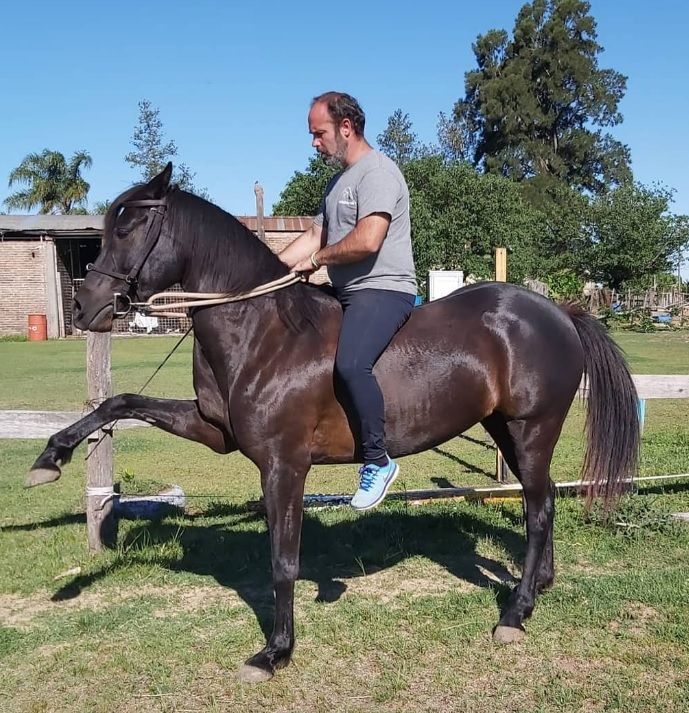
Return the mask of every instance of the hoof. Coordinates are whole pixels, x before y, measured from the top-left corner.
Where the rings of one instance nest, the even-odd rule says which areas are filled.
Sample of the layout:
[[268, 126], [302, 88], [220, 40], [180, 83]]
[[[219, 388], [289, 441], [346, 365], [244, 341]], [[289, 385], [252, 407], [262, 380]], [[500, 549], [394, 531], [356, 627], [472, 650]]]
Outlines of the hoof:
[[256, 683], [265, 682], [273, 678], [273, 673], [265, 669], [245, 664], [240, 667], [240, 668], [237, 674], [239, 680], [246, 683]]
[[28, 488], [58, 480], [61, 475], [61, 471], [57, 468], [43, 468], [32, 469], [27, 475], [25, 482], [25, 487]]
[[511, 627], [498, 625], [493, 632], [493, 638], [494, 642], [502, 644], [509, 644], [523, 641], [526, 635], [525, 631], [520, 628]]

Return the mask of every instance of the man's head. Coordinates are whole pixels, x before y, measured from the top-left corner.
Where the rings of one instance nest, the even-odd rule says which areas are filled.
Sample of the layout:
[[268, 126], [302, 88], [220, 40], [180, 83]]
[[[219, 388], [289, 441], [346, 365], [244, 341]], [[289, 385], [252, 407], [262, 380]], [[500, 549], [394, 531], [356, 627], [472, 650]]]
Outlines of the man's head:
[[328, 162], [346, 166], [358, 158], [362, 146], [368, 148], [368, 145], [364, 137], [365, 115], [357, 101], [350, 95], [338, 92], [327, 92], [316, 97], [312, 101], [308, 117], [309, 131], [313, 137], [312, 145]]

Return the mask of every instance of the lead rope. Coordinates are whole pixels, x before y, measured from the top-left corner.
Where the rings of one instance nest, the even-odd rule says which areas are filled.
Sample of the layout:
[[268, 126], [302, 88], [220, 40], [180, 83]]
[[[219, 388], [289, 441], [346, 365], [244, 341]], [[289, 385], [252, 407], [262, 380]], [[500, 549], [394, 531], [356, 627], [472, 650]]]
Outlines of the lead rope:
[[[240, 301], [267, 294], [284, 288], [299, 282], [307, 281], [303, 274], [297, 273], [290, 273], [273, 281], [260, 285], [250, 292], [233, 295], [226, 293], [165, 292], [157, 293], [151, 296], [145, 303], [130, 303], [135, 307], [141, 307], [143, 311], [157, 316], [177, 317], [184, 316], [179, 312], [169, 312], [165, 310], [189, 309], [193, 307], [212, 306]], [[154, 304], [157, 300], [173, 299], [178, 301], [162, 304]]]

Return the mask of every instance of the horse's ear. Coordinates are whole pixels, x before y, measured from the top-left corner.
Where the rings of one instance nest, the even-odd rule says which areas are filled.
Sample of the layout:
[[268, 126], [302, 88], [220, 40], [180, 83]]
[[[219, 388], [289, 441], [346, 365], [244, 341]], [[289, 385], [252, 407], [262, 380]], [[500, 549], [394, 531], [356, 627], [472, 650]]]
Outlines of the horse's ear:
[[173, 168], [171, 162], [168, 162], [164, 169], [157, 175], [151, 179], [147, 185], [148, 192], [155, 198], [160, 198], [168, 191]]

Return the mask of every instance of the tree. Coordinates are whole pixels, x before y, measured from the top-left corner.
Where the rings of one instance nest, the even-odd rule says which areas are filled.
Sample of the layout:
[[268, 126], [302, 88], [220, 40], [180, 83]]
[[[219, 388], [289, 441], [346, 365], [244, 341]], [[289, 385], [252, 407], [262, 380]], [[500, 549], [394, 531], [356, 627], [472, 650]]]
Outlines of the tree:
[[103, 201], [97, 201], [93, 207], [91, 213], [97, 215], [105, 215], [108, 211], [112, 204], [111, 199], [107, 199]]
[[[131, 143], [135, 149], [125, 156], [125, 161], [133, 168], [139, 168], [143, 182], [147, 182], [160, 173], [171, 158], [177, 155], [178, 150], [174, 140], [164, 141], [163, 125], [159, 115], [159, 109], [153, 107], [149, 101], [145, 99], [138, 102], [139, 112], [138, 123], [134, 130]], [[172, 180], [185, 190], [209, 199], [207, 189], [196, 189], [193, 180], [196, 174], [192, 172], [186, 164], [178, 163]]]
[[454, 121], [467, 127], [475, 145], [473, 161], [487, 172], [500, 174], [519, 180], [540, 176], [550, 177], [582, 190], [598, 193], [631, 178], [629, 149], [600, 128], [617, 125], [623, 119], [617, 107], [626, 90], [626, 78], [615, 70], [598, 68], [598, 56], [604, 48], [597, 42], [596, 23], [590, 13], [590, 4], [583, 0], [536, 0], [523, 6], [517, 17], [511, 40], [505, 30], [492, 30], [479, 37], [473, 46], [478, 68], [465, 74], [465, 97], [454, 106]]
[[387, 125], [384, 131], [378, 135], [377, 140], [380, 150], [393, 160], [399, 166], [403, 165], [414, 157], [419, 148], [416, 134], [412, 130], [412, 123], [407, 113], [403, 114], [401, 109], [396, 109], [388, 119]]
[[438, 114], [437, 133], [440, 153], [448, 163], [463, 162], [472, 162], [475, 150], [475, 134], [470, 131], [462, 117], [448, 117], [443, 111]]
[[26, 156], [19, 165], [9, 174], [9, 187], [17, 184], [27, 186], [11, 195], [3, 201], [10, 210], [31, 210], [38, 206], [40, 214], [68, 214], [76, 212], [85, 204], [90, 186], [81, 175], [82, 168], [89, 168], [92, 164], [91, 156], [85, 151], [76, 151], [68, 162], [62, 153], [45, 148], [41, 153], [33, 153]]
[[591, 236], [588, 265], [592, 279], [602, 282], [613, 288], [620, 289], [626, 282], [642, 280], [645, 276], [671, 271], [679, 253], [689, 245], [689, 216], [671, 214], [668, 209], [674, 192], [659, 186], [651, 188], [636, 184], [630, 183], [596, 198], [591, 204], [591, 220], [589, 228]]
[[281, 193], [279, 199], [273, 206], [272, 211], [274, 215], [297, 215], [312, 216], [317, 214], [326, 189], [329, 182], [339, 170], [335, 167], [328, 165], [320, 155], [314, 155], [309, 161], [307, 169], [302, 172], [297, 171], [292, 176]]
[[478, 174], [475, 169], [464, 163], [447, 164], [439, 154], [409, 161], [404, 167], [404, 173], [409, 187], [410, 197], [414, 259], [420, 285], [423, 290], [429, 269], [460, 269], [479, 278], [491, 278], [494, 268], [494, 248], [502, 245], [510, 251], [509, 281], [519, 283], [526, 277], [537, 277], [536, 269], [545, 262], [537, 247], [545, 229], [543, 216], [524, 199], [519, 185], [503, 177]]

